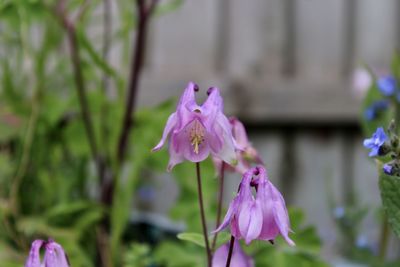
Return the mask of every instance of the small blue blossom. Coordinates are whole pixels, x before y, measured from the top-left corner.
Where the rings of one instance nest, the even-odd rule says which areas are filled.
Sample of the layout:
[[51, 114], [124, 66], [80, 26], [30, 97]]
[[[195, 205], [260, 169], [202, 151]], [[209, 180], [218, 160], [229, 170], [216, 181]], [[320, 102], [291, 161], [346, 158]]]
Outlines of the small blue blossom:
[[340, 219], [344, 217], [345, 215], [345, 208], [343, 206], [339, 206], [337, 207], [333, 210], [333, 214], [336, 219]]
[[370, 106], [366, 108], [364, 112], [364, 116], [366, 120], [370, 121], [374, 120], [377, 116], [377, 112], [376, 111], [373, 107], [374, 106]]
[[392, 175], [393, 173], [393, 166], [392, 166], [388, 164], [384, 164], [383, 169], [384, 173], [388, 175]]
[[368, 243], [368, 238], [364, 235], [360, 235], [359, 237], [358, 235], [356, 242], [356, 246], [359, 248], [368, 248], [369, 242]]
[[397, 84], [396, 80], [393, 76], [389, 75], [385, 76], [383, 76], [377, 80], [377, 84], [378, 88], [382, 94], [386, 96], [390, 96], [394, 95], [398, 88], [397, 89]]
[[369, 107], [368, 106], [364, 112], [364, 117], [369, 121], [376, 119], [379, 114], [384, 111], [389, 107], [389, 101], [387, 100], [380, 100], [373, 102]]
[[379, 127], [374, 134], [373, 134], [371, 138], [367, 139], [364, 140], [363, 144], [365, 148], [371, 149], [370, 153], [369, 154], [370, 157], [378, 156], [379, 155], [379, 151], [381, 147], [385, 142], [387, 139], [387, 137], [382, 127]]

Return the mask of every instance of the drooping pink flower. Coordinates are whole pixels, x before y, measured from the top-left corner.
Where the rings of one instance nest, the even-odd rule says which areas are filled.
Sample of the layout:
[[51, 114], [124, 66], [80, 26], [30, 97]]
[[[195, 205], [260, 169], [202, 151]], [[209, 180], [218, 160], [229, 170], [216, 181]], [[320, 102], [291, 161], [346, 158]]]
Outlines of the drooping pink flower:
[[214, 87], [210, 88], [207, 92], [208, 96], [207, 100], [200, 106], [196, 103], [195, 94], [199, 89], [193, 82], [190, 82], [183, 93], [177, 106], [176, 112], [170, 115], [166, 124], [161, 140], [153, 150], [154, 151], [161, 149], [169, 136], [169, 148], [170, 160], [168, 166], [169, 171], [177, 164], [185, 160], [193, 162], [200, 162], [204, 160], [211, 154], [231, 164], [236, 163], [236, 156], [235, 151], [236, 143], [232, 135], [232, 131], [230, 123], [223, 113], [223, 101], [218, 88]]
[[[57, 243], [52, 240], [47, 241], [39, 240], [35, 240], [32, 244], [31, 248], [30, 253], [25, 264], [25, 267], [70, 267], [67, 256], [64, 251], [62, 247]], [[43, 248], [45, 251], [43, 262], [40, 257], [40, 250]]]
[[[244, 125], [238, 119], [234, 117], [230, 117], [229, 121], [232, 127], [232, 134], [237, 144], [236, 155], [237, 159], [237, 163], [235, 166], [227, 165], [227, 170], [237, 172], [242, 174], [247, 171], [251, 167], [252, 163], [264, 165], [264, 164], [259, 154], [249, 141]], [[213, 161], [215, 166], [217, 170], [221, 170], [221, 166], [223, 161], [219, 158], [213, 156]]]
[[[245, 254], [243, 250], [242, 250], [238, 241], [235, 241], [233, 249], [230, 267], [254, 267], [254, 262], [251, 257]], [[230, 243], [228, 242], [217, 249], [213, 257], [212, 262], [212, 267], [225, 267], [226, 265], [227, 258], [228, 256]]]
[[[248, 170], [244, 175], [240, 184], [237, 196], [232, 201], [229, 206], [227, 213], [222, 223], [214, 232], [218, 232], [224, 229], [230, 224], [231, 234], [238, 239], [244, 239], [247, 244], [256, 239], [268, 241], [274, 240], [280, 233], [289, 245], [294, 245], [294, 242], [289, 238], [290, 224], [285, 202], [281, 194], [269, 180], [267, 176], [265, 168], [261, 166], [257, 166]], [[253, 186], [256, 192], [254, 197], [252, 190]]]

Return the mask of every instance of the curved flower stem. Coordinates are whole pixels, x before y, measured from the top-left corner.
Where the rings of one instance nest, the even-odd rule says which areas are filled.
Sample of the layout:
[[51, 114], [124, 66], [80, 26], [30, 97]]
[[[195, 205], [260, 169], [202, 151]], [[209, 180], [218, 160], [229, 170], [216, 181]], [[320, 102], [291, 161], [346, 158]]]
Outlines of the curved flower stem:
[[207, 253], [207, 257], [208, 267], [211, 267], [211, 253], [207, 232], [208, 234], [207, 228], [204, 210], [201, 181], [200, 167], [200, 163], [196, 161], [197, 186], [198, 184], [198, 196], [200, 209], [202, 225], [204, 238]]
[[390, 232], [389, 229], [388, 219], [386, 215], [384, 215], [381, 227], [381, 231], [380, 242], [379, 253], [378, 255], [382, 262], [384, 262], [386, 255], [388, 245], [389, 237]]
[[[220, 173], [219, 172], [220, 178], [219, 192], [218, 199], [217, 215], [216, 220], [216, 225], [215, 229], [217, 229], [220, 224], [221, 220], [222, 206], [223, 202], [224, 182], [225, 162], [222, 161]], [[212, 251], [216, 250], [215, 249], [216, 243], [218, 235], [218, 232], [214, 235], [211, 248]]]
[[235, 239], [236, 238], [232, 235], [231, 237], [229, 250], [226, 264], [226, 267], [230, 267], [231, 260], [232, 256], [233, 250]]

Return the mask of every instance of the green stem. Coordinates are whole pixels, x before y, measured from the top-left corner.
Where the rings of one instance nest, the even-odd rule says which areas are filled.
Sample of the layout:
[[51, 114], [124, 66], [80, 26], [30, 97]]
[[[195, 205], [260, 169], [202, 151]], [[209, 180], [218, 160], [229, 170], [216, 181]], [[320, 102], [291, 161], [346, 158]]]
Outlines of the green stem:
[[380, 242], [379, 253], [378, 255], [382, 262], [385, 260], [387, 251], [389, 238], [390, 234], [390, 229], [387, 216], [385, 215], [384, 215], [381, 227], [381, 231]]
[[[217, 211], [216, 224], [215, 228], [216, 230], [219, 226], [221, 221], [222, 207], [223, 202], [224, 182], [225, 162], [222, 161], [221, 168], [219, 176], [220, 176], [219, 192], [218, 199], [218, 204]], [[215, 249], [216, 243], [218, 235], [218, 232], [214, 235], [211, 248], [212, 251], [216, 250]]]
[[196, 170], [198, 193], [198, 197], [200, 209], [201, 219], [205, 244], [207, 253], [207, 257], [208, 267], [211, 267], [211, 252], [209, 244], [207, 227], [206, 222], [204, 208], [203, 198], [201, 182], [200, 165], [197, 161], [196, 166]]

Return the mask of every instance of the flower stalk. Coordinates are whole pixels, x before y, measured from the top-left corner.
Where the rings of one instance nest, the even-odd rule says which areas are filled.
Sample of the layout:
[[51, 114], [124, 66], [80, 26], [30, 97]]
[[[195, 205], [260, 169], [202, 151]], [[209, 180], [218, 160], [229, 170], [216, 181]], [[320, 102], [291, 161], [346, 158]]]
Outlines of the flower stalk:
[[206, 249], [207, 255], [207, 259], [208, 267], [211, 267], [211, 259], [212, 257], [208, 238], [208, 234], [205, 216], [202, 189], [201, 181], [200, 164], [198, 161], [195, 165], [196, 165], [197, 186], [198, 188], [198, 197], [200, 210], [202, 226], [204, 238]]
[[230, 267], [231, 260], [233, 252], [234, 245], [235, 241], [235, 238], [232, 234], [231, 237], [229, 249], [226, 265], [226, 267]]
[[[223, 199], [224, 189], [224, 180], [225, 166], [225, 162], [222, 162], [219, 175], [220, 180], [219, 189], [218, 200], [217, 213], [216, 220], [216, 224], [215, 228], [216, 228], [220, 225], [222, 212]], [[218, 232], [214, 235], [211, 248], [212, 251], [216, 250], [215, 249], [216, 243], [218, 235]]]

